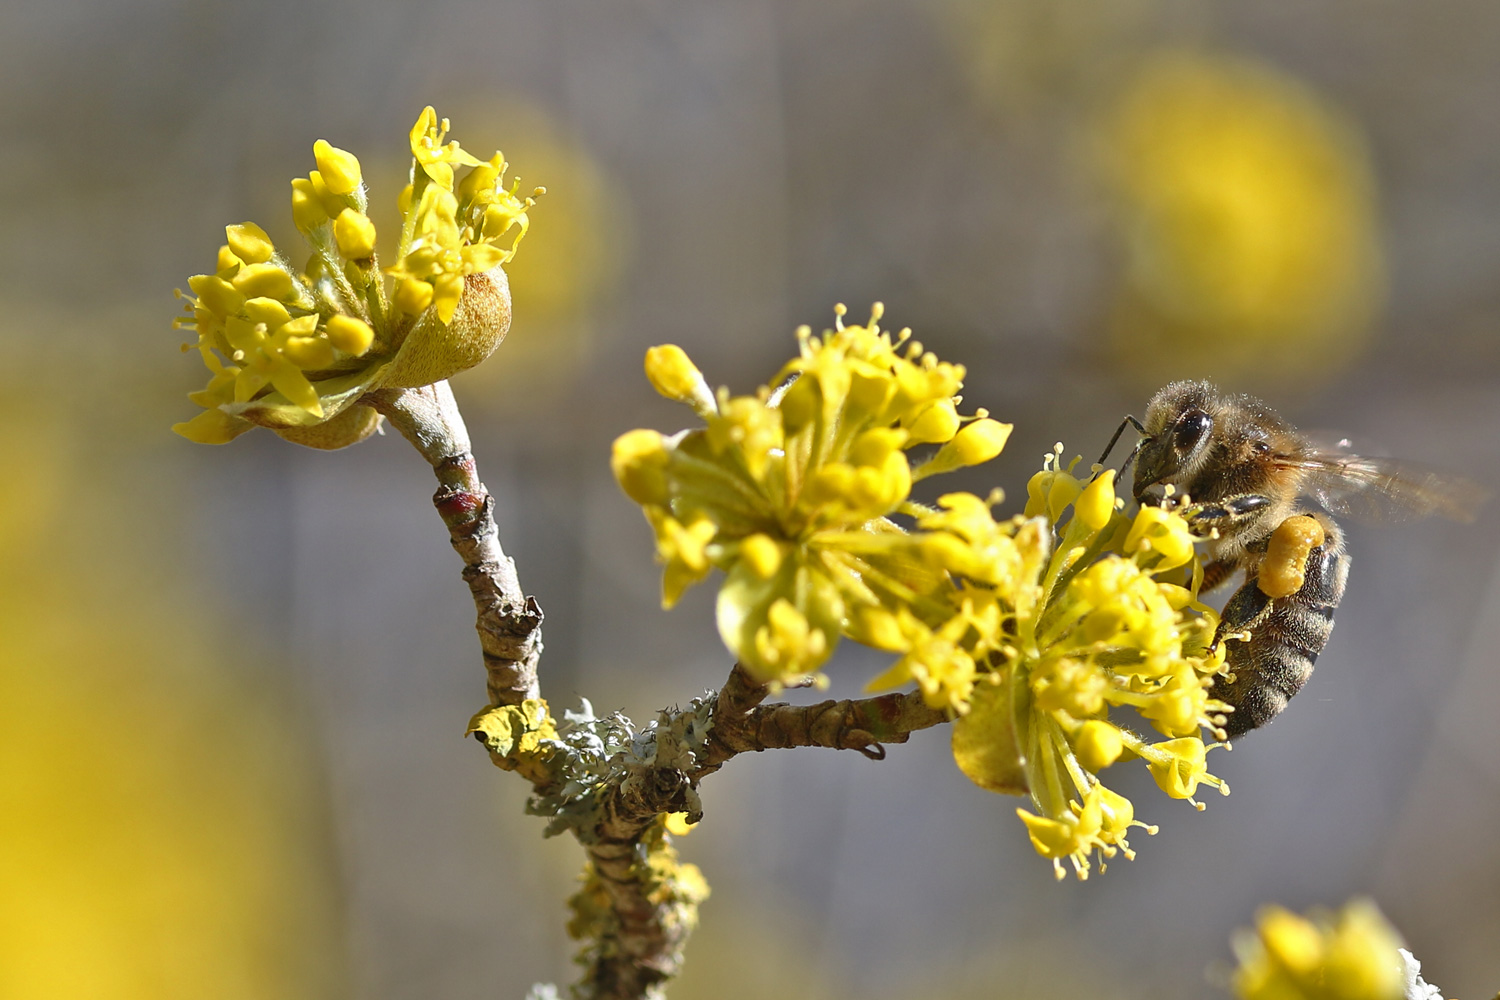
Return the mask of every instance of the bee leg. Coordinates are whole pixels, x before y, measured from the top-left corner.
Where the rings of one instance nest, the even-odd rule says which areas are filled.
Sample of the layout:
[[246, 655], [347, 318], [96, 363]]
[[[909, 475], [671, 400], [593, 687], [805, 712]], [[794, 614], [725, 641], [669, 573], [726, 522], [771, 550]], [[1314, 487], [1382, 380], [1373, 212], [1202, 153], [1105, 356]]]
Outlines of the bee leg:
[[1342, 598], [1349, 568], [1341, 531], [1328, 515], [1316, 513], [1289, 517], [1273, 534], [1268, 552], [1257, 571], [1227, 603], [1214, 643], [1235, 631], [1250, 631], [1249, 640], [1229, 647], [1226, 658], [1230, 676], [1215, 676], [1209, 695], [1235, 708], [1222, 728], [1230, 739], [1269, 723], [1307, 681], [1331, 631], [1335, 609]]
[[1190, 505], [1183, 510], [1183, 515], [1192, 527], [1195, 534], [1206, 536], [1241, 522], [1258, 514], [1272, 503], [1271, 497], [1251, 493], [1231, 497], [1216, 503]]
[[1212, 641], [1207, 650], [1212, 653], [1226, 636], [1247, 632], [1263, 622], [1271, 612], [1273, 599], [1259, 588], [1258, 579], [1250, 578], [1226, 603]]
[[1237, 635], [1238, 640], [1227, 649], [1225, 661], [1229, 672], [1214, 677], [1208, 695], [1231, 707], [1221, 728], [1225, 737], [1232, 739], [1264, 724], [1284, 707], [1286, 698], [1273, 705], [1262, 703], [1271, 692], [1261, 681], [1257, 652], [1253, 647], [1254, 638], [1260, 633], [1250, 631], [1265, 624], [1271, 616], [1275, 600], [1260, 589], [1256, 579], [1252, 577], [1227, 601], [1209, 650], [1210, 654], [1226, 637]]

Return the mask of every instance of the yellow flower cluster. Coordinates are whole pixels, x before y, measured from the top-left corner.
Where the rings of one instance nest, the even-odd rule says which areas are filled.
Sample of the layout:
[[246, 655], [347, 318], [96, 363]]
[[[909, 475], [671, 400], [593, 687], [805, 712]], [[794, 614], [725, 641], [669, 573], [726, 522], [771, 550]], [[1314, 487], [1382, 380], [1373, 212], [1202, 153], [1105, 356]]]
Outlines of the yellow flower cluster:
[[[946, 531], [928, 551], [887, 517], [906, 510], [912, 483], [934, 473], [989, 460], [1000, 452], [1011, 428], [980, 413], [961, 418], [955, 404], [965, 369], [941, 362], [903, 332], [894, 337], [878, 328], [879, 305], [867, 326], [843, 326], [815, 337], [807, 327], [798, 331], [800, 353], [774, 379], [754, 396], [713, 395], [684, 352], [675, 347], [655, 348], [647, 357], [647, 375], [663, 395], [689, 403], [705, 417], [707, 427], [668, 438], [654, 431], [636, 430], [616, 440], [612, 466], [625, 492], [645, 508], [664, 566], [664, 604], [670, 606], [715, 565], [728, 574], [716, 606], [719, 629], [726, 646], [752, 673], [766, 681], [792, 684], [818, 671], [844, 634], [880, 647], [906, 650], [942, 641], [943, 628], [962, 631], [964, 618], [989, 614], [981, 600], [966, 608], [953, 604], [947, 560], [962, 557], [973, 572], [1003, 574], [1002, 555], [967, 545]], [[968, 681], [956, 675], [933, 679], [932, 698], [959, 708]], [[907, 452], [924, 444], [941, 446], [926, 462], [913, 464]], [[985, 655], [970, 643], [970, 657]]]
[[[415, 387], [444, 379], [485, 359], [503, 338], [510, 324], [509, 288], [503, 269], [527, 230], [532, 199], [502, 185], [506, 164], [499, 153], [482, 162], [445, 137], [448, 125], [426, 107], [411, 132], [412, 179], [399, 198], [402, 224], [394, 267], [380, 269], [360, 163], [355, 156], [320, 139], [313, 148], [317, 169], [292, 182], [292, 216], [311, 253], [300, 271], [254, 222], [229, 226], [213, 273], [190, 277], [185, 316], [176, 325], [197, 331], [197, 347], [212, 376], [204, 389], [189, 395], [204, 411], [173, 430], [200, 443], [224, 443], [257, 425], [271, 427], [289, 439], [319, 447], [339, 447], [361, 439], [376, 429], [378, 417], [357, 399], [375, 387]], [[469, 168], [460, 180], [454, 168]]]
[[[1192, 797], [1205, 782], [1227, 795], [1227, 786], [1208, 772], [1200, 729], [1221, 726], [1223, 705], [1207, 697], [1212, 676], [1223, 668], [1223, 651], [1206, 652], [1218, 616], [1194, 598], [1200, 574], [1188, 525], [1179, 515], [1149, 506], [1128, 517], [1114, 494], [1114, 471], [1103, 471], [1084, 482], [1062, 467], [1060, 445], [1030, 482], [1024, 519], [1049, 543], [1037, 572], [1027, 577], [1006, 633], [1009, 640], [988, 676], [993, 684], [953, 726], [954, 755], [961, 769], [984, 788], [1029, 795], [1040, 815], [1018, 809], [1037, 851], [1053, 861], [1059, 878], [1067, 859], [1081, 879], [1088, 877], [1091, 855], [1134, 857], [1126, 837], [1131, 826], [1156, 830], [1134, 820], [1133, 803], [1104, 786], [1097, 773], [1123, 759], [1142, 758], [1163, 793], [1202, 806]], [[1154, 743], [1110, 720], [1111, 708], [1128, 707], [1169, 739]]]
[[[903, 331], [894, 336], [879, 329], [879, 305], [866, 326], [838, 326], [820, 336], [799, 329], [799, 355], [753, 396], [715, 395], [681, 349], [668, 345], [647, 353], [647, 375], [660, 393], [694, 407], [707, 426], [668, 437], [647, 429], [628, 432], [614, 443], [613, 469], [625, 493], [642, 505], [656, 536], [667, 607], [715, 566], [727, 573], [716, 607], [721, 638], [743, 665], [768, 683], [792, 683], [815, 673], [845, 636], [899, 657], [870, 687], [877, 690], [915, 683], [928, 704], [954, 716], [953, 749], [959, 768], [984, 788], [1030, 796], [1040, 815], [1021, 811], [1035, 847], [1061, 873], [1064, 858], [1085, 878], [1093, 853], [1131, 855], [1125, 836], [1135, 823], [1132, 803], [1102, 786], [1096, 774], [1123, 757], [1142, 759], [1167, 795], [1191, 801], [1201, 783], [1227, 788], [1206, 770], [1200, 728], [1221, 726], [1223, 706], [1206, 695], [1223, 655], [1206, 653], [1218, 617], [1195, 599], [1200, 573], [1187, 523], [1177, 514], [1150, 507], [1127, 517], [1115, 495], [1112, 471], [1083, 482], [1060, 464], [1060, 446], [1030, 483], [1025, 513], [998, 521], [991, 510], [1001, 497], [949, 492], [930, 506], [911, 500], [912, 485], [934, 474], [987, 461], [999, 453], [1011, 429], [979, 411], [968, 418], [957, 413], [964, 368], [939, 360]], [[1109, 720], [1111, 709], [1127, 707], [1169, 739], [1155, 744]]]
[[1406, 995], [1406, 961], [1400, 950], [1402, 941], [1371, 900], [1356, 898], [1335, 914], [1315, 911], [1307, 918], [1273, 905], [1258, 913], [1256, 929], [1237, 932], [1233, 944], [1240, 963], [1231, 983], [1240, 1000], [1399, 1000]]

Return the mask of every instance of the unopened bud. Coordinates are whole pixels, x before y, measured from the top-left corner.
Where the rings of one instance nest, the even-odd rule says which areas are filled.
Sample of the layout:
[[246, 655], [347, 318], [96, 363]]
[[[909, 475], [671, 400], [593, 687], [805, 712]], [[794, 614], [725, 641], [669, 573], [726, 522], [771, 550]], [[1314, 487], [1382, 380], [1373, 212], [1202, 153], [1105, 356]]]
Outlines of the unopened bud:
[[360, 163], [355, 155], [333, 146], [325, 140], [320, 139], [315, 142], [313, 149], [319, 172], [329, 191], [336, 195], [347, 195], [359, 188], [362, 182], [362, 175]]
[[712, 392], [700, 370], [695, 366], [683, 349], [673, 343], [647, 349], [644, 362], [645, 372], [653, 387], [664, 397], [690, 405], [697, 412], [704, 415], [716, 412], [716, 406]]

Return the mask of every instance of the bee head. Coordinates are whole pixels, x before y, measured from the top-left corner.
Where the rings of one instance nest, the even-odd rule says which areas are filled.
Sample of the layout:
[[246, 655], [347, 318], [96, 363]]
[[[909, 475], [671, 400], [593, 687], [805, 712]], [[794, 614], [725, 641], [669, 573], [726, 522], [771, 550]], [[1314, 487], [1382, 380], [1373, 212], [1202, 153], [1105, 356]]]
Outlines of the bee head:
[[1144, 422], [1145, 436], [1135, 460], [1133, 494], [1138, 504], [1159, 505], [1164, 495], [1157, 487], [1174, 486], [1178, 493], [1188, 493], [1198, 470], [1202, 467], [1214, 435], [1219, 398], [1217, 391], [1207, 382], [1174, 382], [1159, 391], [1149, 404]]

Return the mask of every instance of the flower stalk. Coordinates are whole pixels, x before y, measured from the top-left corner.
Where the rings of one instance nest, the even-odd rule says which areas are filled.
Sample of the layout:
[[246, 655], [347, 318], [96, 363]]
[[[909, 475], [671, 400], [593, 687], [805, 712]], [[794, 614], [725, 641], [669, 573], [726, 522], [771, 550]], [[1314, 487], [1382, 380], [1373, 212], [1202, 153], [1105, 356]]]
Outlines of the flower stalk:
[[478, 615], [476, 626], [485, 664], [490, 705], [514, 705], [539, 697], [538, 664], [542, 650], [541, 627], [543, 615], [535, 600], [523, 594], [514, 561], [503, 552], [493, 514], [493, 500], [479, 478], [465, 425], [446, 380], [417, 389], [381, 389], [364, 398], [408, 439], [431, 465], [441, 485], [432, 500], [449, 530], [451, 543], [464, 562], [463, 577], [468, 584]]

